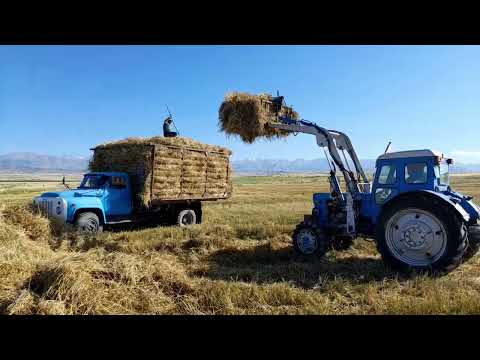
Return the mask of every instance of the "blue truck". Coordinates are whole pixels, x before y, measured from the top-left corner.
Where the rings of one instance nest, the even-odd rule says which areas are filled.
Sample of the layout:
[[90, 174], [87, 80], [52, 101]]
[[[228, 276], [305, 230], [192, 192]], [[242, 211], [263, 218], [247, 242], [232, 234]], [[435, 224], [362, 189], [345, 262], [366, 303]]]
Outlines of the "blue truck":
[[80, 231], [90, 233], [101, 232], [106, 225], [111, 226], [125, 223], [154, 221], [165, 224], [184, 226], [202, 223], [202, 202], [230, 198], [232, 191], [231, 178], [232, 174], [229, 159], [231, 153], [228, 149], [182, 140], [182, 138], [151, 138], [133, 143], [126, 141], [93, 148], [94, 153], [91, 165], [95, 170], [85, 174], [78, 188], [57, 192], [47, 192], [34, 199], [34, 204], [51, 219], [58, 222], [74, 225]]
[[[480, 208], [469, 195], [464, 195], [451, 188], [449, 180], [449, 166], [453, 163], [452, 159], [445, 158], [442, 153], [426, 149], [392, 152], [385, 151], [376, 161], [376, 170], [371, 183], [365, 173], [348, 136], [342, 132], [321, 127], [312, 122], [278, 115], [284, 104], [283, 96], [278, 96], [265, 104], [275, 116], [269, 125], [273, 128], [294, 133], [304, 133], [314, 135], [318, 146], [323, 148], [331, 169], [329, 178], [330, 192], [313, 194], [313, 209], [296, 228], [292, 237], [294, 249], [301, 255], [322, 257], [331, 249], [342, 250], [348, 249], [357, 237], [370, 238], [374, 240], [385, 263], [398, 270], [408, 272], [412, 270], [439, 274], [449, 272], [475, 255], [480, 247]], [[344, 176], [342, 184], [337, 176], [338, 172]]]
[[153, 220], [162, 220], [166, 223], [172, 225], [176, 223], [180, 226], [186, 226], [202, 222], [202, 209], [200, 201], [167, 201], [151, 209], [140, 211], [134, 211], [132, 188], [129, 174], [120, 172], [92, 172], [85, 174], [79, 188], [58, 192], [47, 192], [34, 199], [34, 204], [41, 208], [47, 216], [54, 221], [73, 225], [82, 232], [91, 233], [102, 232], [105, 225], [114, 225], [135, 222], [147, 222]]

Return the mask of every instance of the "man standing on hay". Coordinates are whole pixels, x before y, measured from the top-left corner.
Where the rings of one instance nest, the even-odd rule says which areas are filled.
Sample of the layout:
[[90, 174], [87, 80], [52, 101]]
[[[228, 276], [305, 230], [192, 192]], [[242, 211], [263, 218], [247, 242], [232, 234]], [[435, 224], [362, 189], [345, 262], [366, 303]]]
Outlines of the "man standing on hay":
[[170, 116], [166, 118], [163, 125], [163, 129], [164, 137], [175, 137], [177, 136], [177, 132], [175, 131], [173, 131], [172, 126], [173, 121], [171, 117]]

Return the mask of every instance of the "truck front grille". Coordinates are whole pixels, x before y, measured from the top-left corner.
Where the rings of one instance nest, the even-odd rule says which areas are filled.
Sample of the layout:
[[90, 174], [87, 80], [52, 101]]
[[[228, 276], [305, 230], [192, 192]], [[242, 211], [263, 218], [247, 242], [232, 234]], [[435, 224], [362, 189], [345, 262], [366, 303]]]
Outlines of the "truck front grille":
[[53, 214], [53, 202], [46, 200], [48, 201], [40, 201], [38, 204], [41, 213], [48, 217], [51, 217]]

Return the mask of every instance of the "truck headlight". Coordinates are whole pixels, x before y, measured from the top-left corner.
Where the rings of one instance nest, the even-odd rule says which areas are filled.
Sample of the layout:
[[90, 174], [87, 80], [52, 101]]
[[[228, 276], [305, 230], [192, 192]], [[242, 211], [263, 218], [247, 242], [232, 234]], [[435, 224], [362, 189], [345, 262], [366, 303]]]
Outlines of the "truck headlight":
[[59, 215], [62, 213], [62, 209], [61, 206], [57, 206], [56, 209], [56, 214]]

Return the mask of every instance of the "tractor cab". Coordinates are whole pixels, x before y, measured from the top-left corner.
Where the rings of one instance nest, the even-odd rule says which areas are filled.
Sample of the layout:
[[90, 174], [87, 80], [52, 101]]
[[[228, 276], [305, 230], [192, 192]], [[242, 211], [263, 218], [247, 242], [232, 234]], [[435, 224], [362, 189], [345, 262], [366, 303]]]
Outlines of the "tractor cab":
[[463, 195], [451, 189], [449, 177], [449, 166], [453, 163], [452, 159], [445, 158], [441, 153], [429, 150], [413, 150], [387, 153], [378, 157], [376, 163], [376, 170], [374, 176], [371, 193], [362, 193], [358, 196], [362, 226], [368, 234], [372, 232], [379, 221], [384, 208], [402, 197], [429, 196], [441, 199], [453, 206], [462, 218], [469, 222], [476, 223], [479, 217], [479, 209], [472, 201], [472, 197]]
[[388, 153], [382, 155], [377, 159], [376, 166], [376, 171], [372, 188], [373, 197], [376, 205], [382, 205], [402, 193], [422, 190], [426, 190], [438, 192], [445, 192], [449, 191], [449, 166], [453, 160], [444, 158], [442, 154], [429, 150], [413, 150]]

